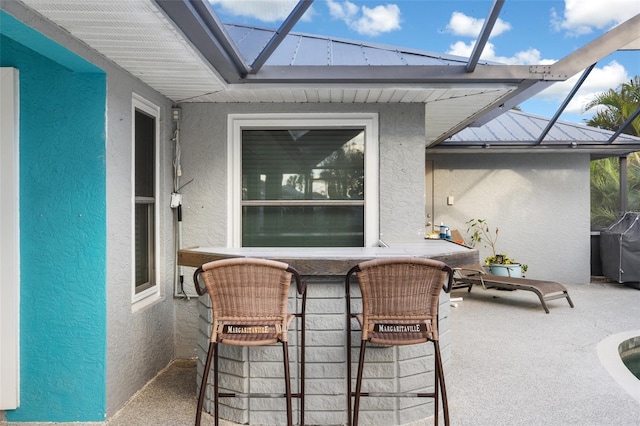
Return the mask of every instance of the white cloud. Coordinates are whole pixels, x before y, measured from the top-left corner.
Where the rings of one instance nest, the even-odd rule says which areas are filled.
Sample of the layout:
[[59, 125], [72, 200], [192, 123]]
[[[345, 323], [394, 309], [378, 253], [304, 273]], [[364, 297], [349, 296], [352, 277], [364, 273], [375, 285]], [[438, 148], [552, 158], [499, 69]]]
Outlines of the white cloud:
[[[481, 59], [494, 62], [497, 62], [509, 65], [524, 65], [539, 64], [543, 65], [555, 62], [555, 60], [541, 58], [541, 52], [533, 48], [515, 53], [512, 57], [500, 56], [496, 53], [494, 44], [490, 42], [487, 42], [481, 55]], [[450, 46], [448, 53], [454, 55], [466, 57], [470, 57], [472, 53], [475, 42], [466, 43], [462, 41], [459, 41]]]
[[341, 3], [332, 0], [328, 0], [327, 3], [331, 17], [337, 19], [342, 20], [346, 22], [353, 21], [357, 15], [358, 11], [358, 8], [355, 4], [348, 1]]
[[636, 0], [565, 0], [565, 8], [563, 16], [558, 15], [558, 11], [552, 10], [552, 23], [557, 31], [566, 31], [570, 35], [578, 36], [591, 33], [596, 29], [602, 30], [611, 28], [639, 13], [640, 13], [640, 1]]
[[[581, 87], [566, 108], [564, 112], [580, 114], [584, 113], [584, 106], [593, 99], [596, 95], [615, 88], [631, 79], [626, 70], [621, 64], [614, 60], [601, 68], [596, 67], [591, 72]], [[582, 74], [580, 73], [565, 81], [556, 83], [533, 98], [533, 99], [562, 102], [574, 86]], [[593, 110], [589, 110], [589, 114], [596, 112]]]
[[[215, 5], [219, 5], [225, 13], [236, 16], [246, 17], [259, 20], [265, 22], [281, 22], [289, 15], [298, 2], [298, 0], [244, 0], [240, 1], [236, 0], [209, 0], [210, 4]], [[303, 16], [302, 20], [309, 20], [313, 13], [312, 8], [309, 8]]]
[[[457, 36], [472, 37], [477, 37], [480, 33], [486, 19], [477, 19], [456, 11], [452, 13], [450, 20], [446, 27], [448, 31]], [[497, 36], [507, 31], [511, 30], [511, 24], [502, 20], [503, 19], [498, 18], [495, 23], [490, 36], [493, 37]]]
[[370, 36], [375, 36], [397, 30], [401, 29], [401, 17], [400, 8], [395, 4], [380, 5], [370, 8], [366, 6], [361, 7], [349, 1], [340, 2], [333, 0], [328, 0], [327, 4], [332, 18], [341, 20], [346, 23], [349, 27], [358, 33]]

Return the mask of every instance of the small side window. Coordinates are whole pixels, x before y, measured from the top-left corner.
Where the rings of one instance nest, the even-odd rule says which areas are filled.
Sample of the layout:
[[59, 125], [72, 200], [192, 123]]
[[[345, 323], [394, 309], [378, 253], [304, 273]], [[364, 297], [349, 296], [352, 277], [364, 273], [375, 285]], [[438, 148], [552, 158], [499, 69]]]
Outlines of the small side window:
[[157, 210], [156, 206], [157, 190], [157, 148], [159, 125], [159, 108], [134, 95], [132, 112], [133, 134], [133, 153], [134, 211], [133, 219], [134, 251], [134, 275], [132, 297], [133, 303], [158, 293], [157, 272]]

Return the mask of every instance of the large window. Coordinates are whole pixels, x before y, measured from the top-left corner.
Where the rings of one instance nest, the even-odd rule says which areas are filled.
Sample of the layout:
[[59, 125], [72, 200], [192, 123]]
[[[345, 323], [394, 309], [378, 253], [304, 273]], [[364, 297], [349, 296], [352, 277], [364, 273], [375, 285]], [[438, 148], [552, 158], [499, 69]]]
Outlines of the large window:
[[375, 115], [315, 115], [275, 116], [230, 116], [231, 168], [233, 172], [231, 211], [232, 245], [250, 247], [364, 247], [378, 240], [377, 199], [377, 122]]
[[157, 252], [156, 246], [157, 220], [156, 196], [157, 192], [157, 155], [158, 121], [159, 109], [138, 96], [133, 97], [133, 110], [134, 180], [134, 265], [133, 300], [135, 302], [158, 293], [156, 266]]

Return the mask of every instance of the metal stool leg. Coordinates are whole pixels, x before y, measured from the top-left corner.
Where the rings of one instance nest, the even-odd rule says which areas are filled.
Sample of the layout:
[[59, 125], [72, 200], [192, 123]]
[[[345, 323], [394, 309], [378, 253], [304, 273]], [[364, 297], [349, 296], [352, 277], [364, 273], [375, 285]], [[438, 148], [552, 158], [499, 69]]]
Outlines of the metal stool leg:
[[351, 347], [351, 327], [350, 304], [350, 297], [347, 291], [346, 301], [347, 307], [347, 329], [346, 336], [347, 358], [347, 426], [352, 426], [352, 385], [351, 380], [352, 380]]
[[359, 407], [362, 383], [364, 361], [365, 355], [366, 341], [362, 339], [361, 344], [358, 369], [357, 376], [356, 389], [354, 405], [354, 409], [353, 426], [357, 426], [358, 424]]
[[290, 373], [288, 351], [288, 344], [286, 341], [282, 343], [283, 349], [284, 367], [285, 379], [286, 399], [287, 421], [288, 426], [293, 426], [292, 417], [292, 399], [291, 392]]
[[351, 344], [350, 340], [351, 336], [350, 330], [350, 326], [348, 324], [347, 339], [347, 426], [352, 426], [352, 418], [353, 414], [352, 401], [352, 386], [351, 379], [352, 381], [351, 354]]
[[305, 333], [304, 316], [302, 316], [301, 339], [300, 352], [300, 377], [299, 384], [300, 402], [299, 404], [300, 426], [304, 426], [305, 422], [305, 415], [304, 411], [305, 405], [305, 354]]
[[434, 342], [434, 394], [433, 399], [434, 397], [434, 426], [438, 426], [439, 406], [439, 399], [440, 373], [438, 365], [438, 352], [435, 346], [436, 342]]
[[443, 367], [440, 348], [439, 341], [435, 340], [434, 343], [435, 347], [436, 363], [436, 372], [439, 377], [441, 396], [442, 396], [443, 412], [445, 426], [449, 426], [450, 422], [449, 416], [448, 403]]
[[218, 370], [218, 345], [217, 342], [214, 346], [214, 376], [215, 374], [214, 381], [214, 406], [215, 426], [219, 426], [219, 388], [218, 375], [219, 377]]
[[212, 350], [214, 350], [215, 342], [210, 342], [207, 357], [204, 368], [202, 381], [200, 387], [195, 424], [195, 426], [200, 426], [201, 422], [201, 417], [204, 399], [206, 393], [206, 389], [208, 378], [209, 373], [211, 365], [212, 355]]

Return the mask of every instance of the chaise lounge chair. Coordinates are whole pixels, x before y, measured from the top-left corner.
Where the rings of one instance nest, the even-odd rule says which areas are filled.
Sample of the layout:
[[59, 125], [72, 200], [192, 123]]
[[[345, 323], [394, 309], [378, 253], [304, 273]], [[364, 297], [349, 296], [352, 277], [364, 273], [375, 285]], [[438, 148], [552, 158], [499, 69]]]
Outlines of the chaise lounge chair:
[[549, 311], [546, 302], [550, 300], [566, 298], [571, 308], [575, 307], [566, 288], [559, 283], [551, 281], [533, 280], [532, 279], [498, 276], [499, 275], [488, 274], [480, 264], [465, 266], [455, 269], [453, 289], [468, 288], [469, 293], [474, 285], [480, 284], [484, 289], [493, 288], [508, 290], [519, 290], [532, 291], [538, 296], [545, 311], [548, 315]]

